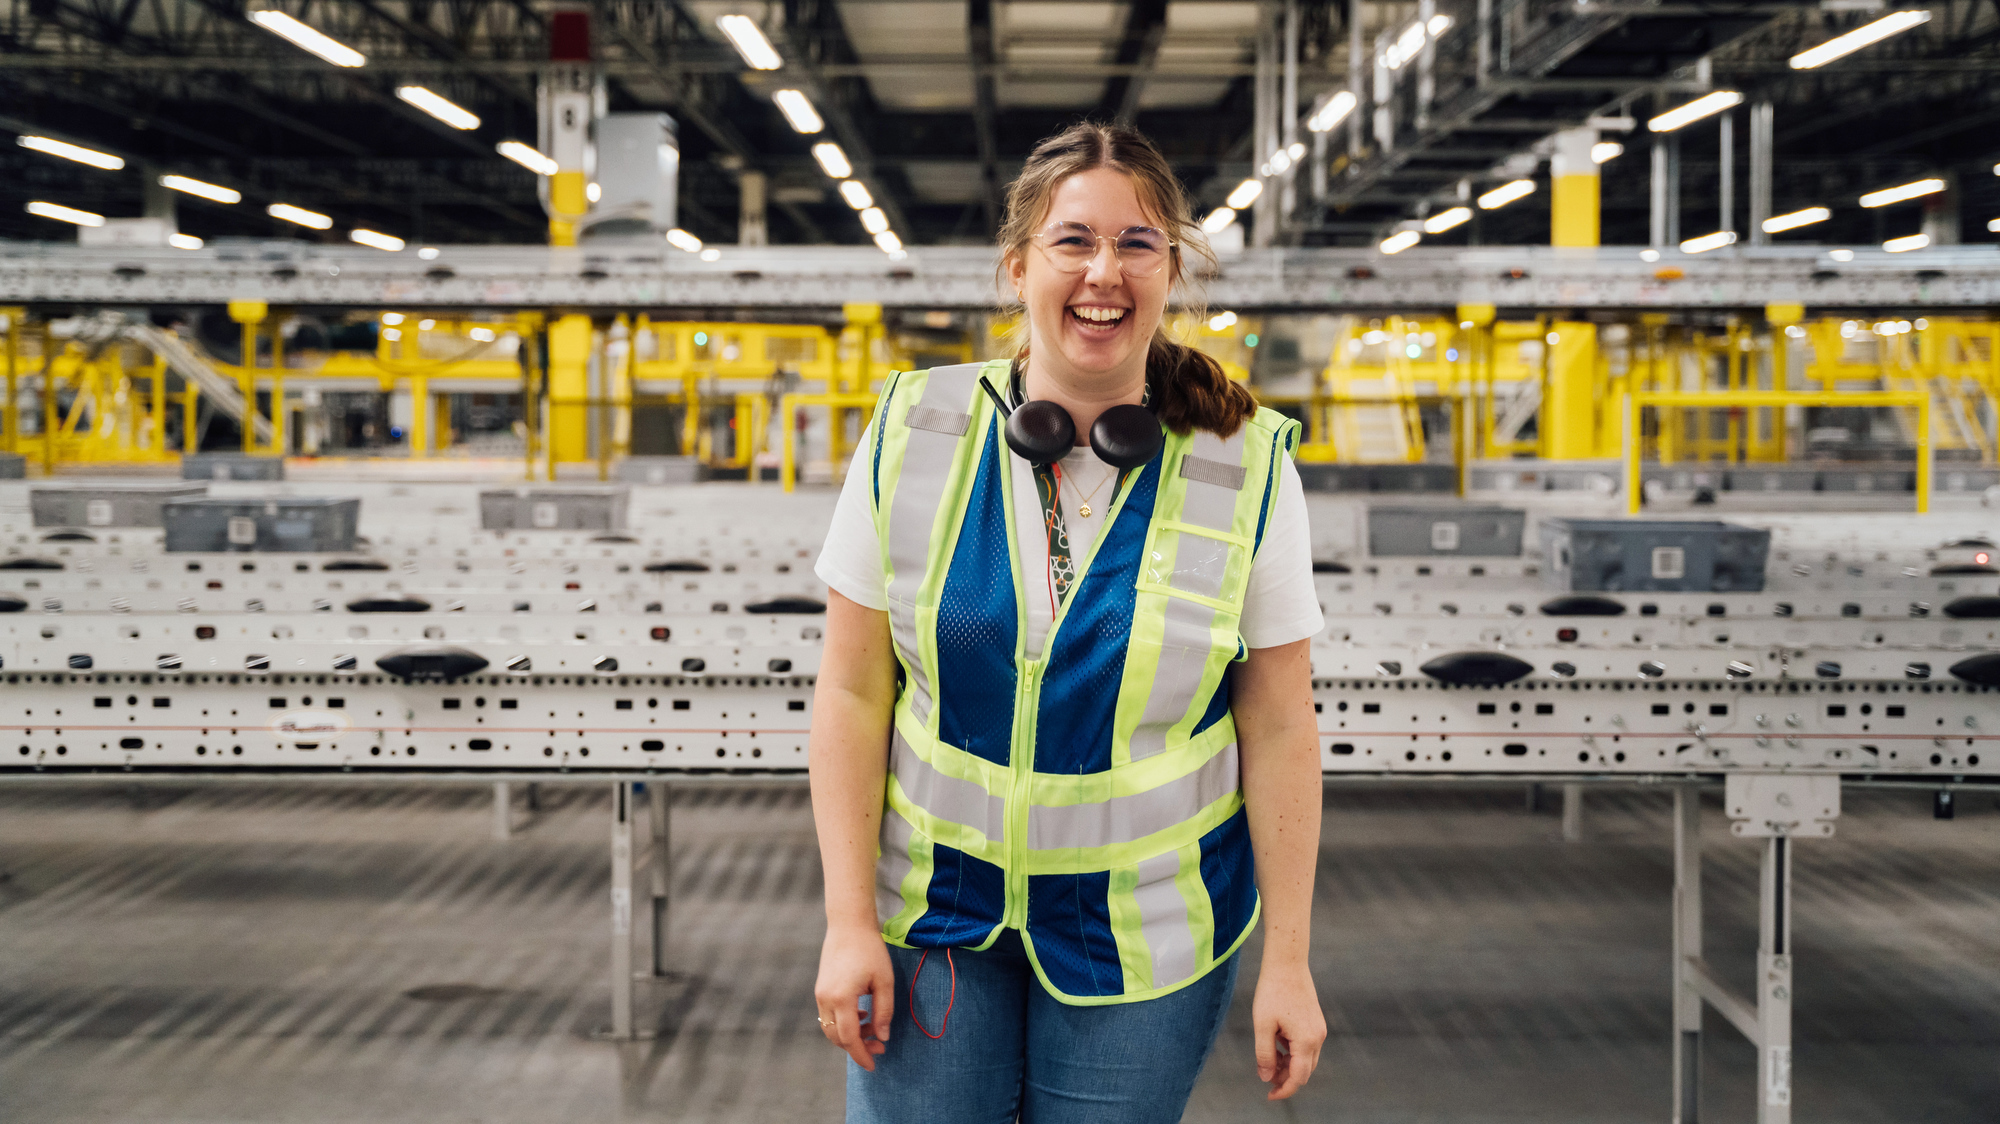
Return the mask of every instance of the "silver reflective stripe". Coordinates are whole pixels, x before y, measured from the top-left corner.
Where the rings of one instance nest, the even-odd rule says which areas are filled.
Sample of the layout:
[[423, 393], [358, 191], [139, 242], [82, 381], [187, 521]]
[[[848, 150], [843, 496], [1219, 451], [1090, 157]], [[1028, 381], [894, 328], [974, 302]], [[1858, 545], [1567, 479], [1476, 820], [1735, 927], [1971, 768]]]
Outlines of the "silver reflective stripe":
[[927, 430], [956, 437], [964, 435], [971, 425], [971, 414], [920, 405], [911, 408], [906, 415], [905, 424], [910, 428]]
[[[1219, 613], [1215, 609], [1186, 599], [1169, 597], [1165, 600], [1162, 651], [1143, 714], [1129, 741], [1131, 760], [1138, 761], [1164, 751], [1169, 729], [1185, 716], [1195, 692], [1199, 691], [1213, 643], [1210, 634]], [[1185, 591], [1215, 598], [1220, 592], [1230, 546], [1219, 541], [1182, 532], [1179, 536], [1172, 586]], [[1179, 522], [1226, 532], [1233, 528], [1238, 492], [1206, 481], [1184, 469], [1182, 475], [1188, 479]], [[1226, 441], [1207, 431], [1198, 431], [1183, 464], [1196, 459], [1218, 466], [1229, 456], [1240, 462], [1247, 427]], [[1181, 555], [1207, 554], [1208, 564], [1188, 568]]]
[[890, 767], [905, 796], [913, 803], [939, 819], [979, 831], [996, 843], [1003, 841], [1005, 818], [1005, 800], [990, 794], [979, 784], [946, 775], [922, 760], [898, 730], [892, 734]]
[[884, 806], [880, 839], [881, 855], [876, 867], [875, 894], [879, 924], [886, 925], [904, 910], [902, 883], [914, 866], [908, 854], [914, 834], [913, 829], [894, 809]]
[[1166, 987], [1191, 977], [1196, 970], [1197, 958], [1189, 921], [1187, 904], [1175, 880], [1180, 866], [1180, 852], [1173, 850], [1143, 861], [1137, 867], [1139, 884], [1134, 897], [1140, 912], [1140, 935], [1151, 956], [1154, 988]]
[[1182, 461], [1182, 475], [1188, 479], [1214, 485], [1239, 492], [1245, 484], [1246, 470], [1239, 464], [1232, 464], [1188, 454]]
[[1138, 794], [1115, 797], [1103, 802], [1061, 806], [1032, 806], [1029, 813], [1029, 848], [1035, 850], [1090, 848], [1130, 842], [1194, 819], [1201, 810], [1238, 789], [1239, 775], [1236, 747], [1232, 741], [1191, 773]]
[[[905, 452], [889, 512], [888, 550], [892, 572], [886, 592], [894, 642], [908, 672], [914, 717], [927, 724], [931, 718], [933, 691], [923, 659], [915, 601], [926, 575], [938, 509], [963, 433], [947, 433], [932, 429], [908, 428]], [[920, 401], [912, 407], [911, 415], [926, 410], [953, 414], [970, 399], [981, 364], [962, 364], [930, 370]]]

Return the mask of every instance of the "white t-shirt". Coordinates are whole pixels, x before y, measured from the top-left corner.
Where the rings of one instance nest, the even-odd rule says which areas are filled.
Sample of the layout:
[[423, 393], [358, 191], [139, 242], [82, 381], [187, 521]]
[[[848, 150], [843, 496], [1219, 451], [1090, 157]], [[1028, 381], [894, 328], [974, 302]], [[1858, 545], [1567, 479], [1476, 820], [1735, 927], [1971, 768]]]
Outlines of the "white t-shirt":
[[[1290, 643], [1316, 635], [1324, 624], [1314, 584], [1307, 510], [1300, 477], [1289, 457], [1282, 459], [1278, 494], [1250, 574], [1239, 631], [1247, 648], [1268, 648]], [[815, 573], [827, 585], [866, 608], [887, 610], [886, 583], [871, 508], [865, 442], [849, 470]], [[1016, 514], [1015, 539], [1023, 570], [1021, 586], [1028, 600], [1025, 651], [1039, 656], [1053, 617], [1047, 569], [1047, 540], [1032, 470], [1025, 460], [1007, 451], [1008, 483]], [[1114, 470], [1085, 445], [1062, 459], [1059, 491], [1073, 560], [1079, 568], [1101, 531], [1116, 488]], [[1086, 499], [1092, 511], [1086, 518], [1079, 511]]]

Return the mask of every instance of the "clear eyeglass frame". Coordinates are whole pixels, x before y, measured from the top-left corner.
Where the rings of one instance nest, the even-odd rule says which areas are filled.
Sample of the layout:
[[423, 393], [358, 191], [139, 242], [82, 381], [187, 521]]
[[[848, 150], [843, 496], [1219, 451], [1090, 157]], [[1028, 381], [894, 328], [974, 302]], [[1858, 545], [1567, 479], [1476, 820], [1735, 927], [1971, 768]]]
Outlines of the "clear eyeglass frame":
[[[1109, 236], [1099, 234], [1088, 224], [1058, 220], [1048, 224], [1032, 238], [1053, 267], [1062, 272], [1077, 273], [1085, 272], [1098, 255], [1100, 244], [1109, 241], [1122, 273], [1135, 277], [1149, 277], [1158, 274], [1172, 258], [1172, 249], [1179, 244], [1157, 228], [1146, 226], [1129, 227]], [[1149, 247], [1139, 244], [1127, 245], [1128, 236], [1157, 244]], [[1084, 243], [1066, 241], [1080, 238], [1089, 238], [1087, 251]]]

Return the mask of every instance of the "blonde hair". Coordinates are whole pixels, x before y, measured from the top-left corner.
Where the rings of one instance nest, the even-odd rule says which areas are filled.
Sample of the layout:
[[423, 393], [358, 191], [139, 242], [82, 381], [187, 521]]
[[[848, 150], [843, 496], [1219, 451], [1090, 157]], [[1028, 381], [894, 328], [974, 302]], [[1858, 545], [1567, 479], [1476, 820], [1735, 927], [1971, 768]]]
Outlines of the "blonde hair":
[[[1129, 178], [1141, 204], [1171, 240], [1169, 271], [1175, 285], [1187, 279], [1187, 252], [1213, 267], [1216, 261], [1203, 232], [1194, 219], [1187, 193], [1161, 152], [1146, 136], [1129, 126], [1079, 123], [1038, 143], [1007, 192], [1006, 213], [997, 238], [1003, 261], [1024, 256], [1058, 186], [1074, 175], [1105, 167]], [[1179, 434], [1202, 428], [1228, 438], [1257, 411], [1255, 399], [1246, 388], [1229, 380], [1216, 360], [1168, 336], [1163, 325], [1148, 344], [1147, 376], [1153, 387], [1153, 406], [1162, 423]], [[1017, 365], [1028, 356], [1025, 341], [1016, 356]]]

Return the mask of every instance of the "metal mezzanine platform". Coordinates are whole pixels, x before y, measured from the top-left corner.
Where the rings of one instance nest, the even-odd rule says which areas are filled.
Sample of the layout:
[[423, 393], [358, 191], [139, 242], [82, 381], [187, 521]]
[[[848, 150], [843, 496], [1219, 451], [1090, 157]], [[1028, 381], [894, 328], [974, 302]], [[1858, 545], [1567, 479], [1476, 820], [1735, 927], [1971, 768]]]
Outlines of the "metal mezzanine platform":
[[[690, 308], [827, 309], [862, 302], [909, 308], [990, 308], [998, 304], [994, 252], [985, 247], [915, 247], [896, 260], [871, 248], [817, 247], [726, 248], [715, 261], [655, 247], [444, 246], [435, 257], [289, 242], [243, 243], [193, 250], [88, 248], [46, 243], [0, 244], [0, 305], [63, 306], [215, 304], [246, 299], [297, 307], [550, 308]], [[1968, 308], [2000, 304], [2000, 246], [1958, 246], [1898, 254], [1808, 246], [1740, 247], [1697, 256], [1664, 249], [1656, 261], [1644, 261], [1637, 246], [1581, 250], [1515, 246], [1451, 250], [1414, 249], [1392, 257], [1362, 250], [1274, 249], [1227, 255], [1201, 292], [1211, 307], [1271, 311], [1411, 311], [1486, 304], [1502, 309], [1755, 310], [1775, 302], [1802, 303], [1813, 309]]]

